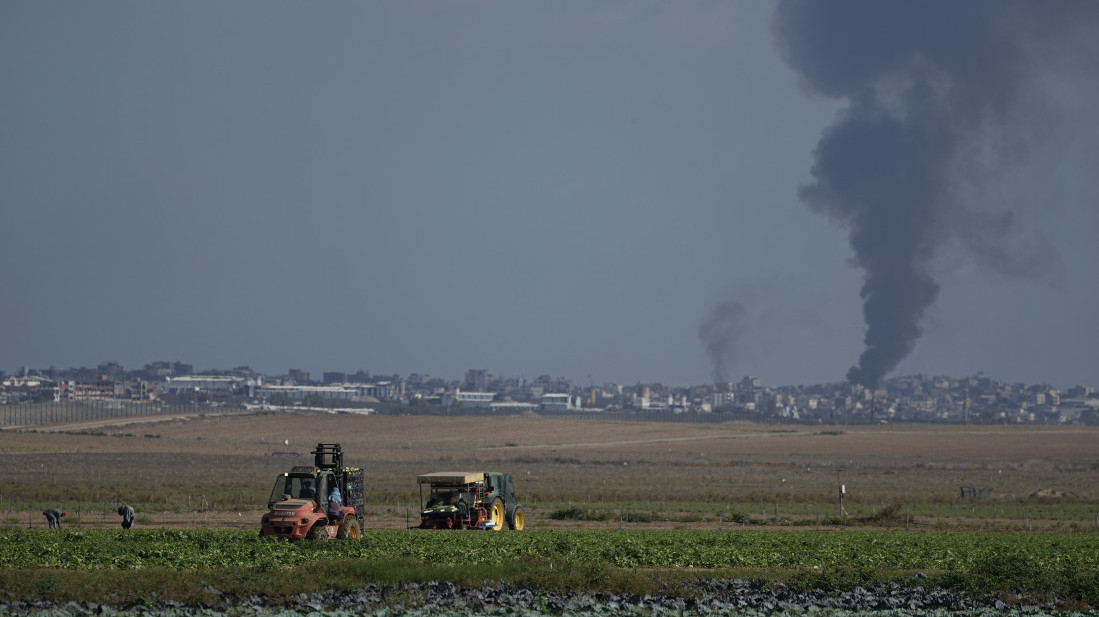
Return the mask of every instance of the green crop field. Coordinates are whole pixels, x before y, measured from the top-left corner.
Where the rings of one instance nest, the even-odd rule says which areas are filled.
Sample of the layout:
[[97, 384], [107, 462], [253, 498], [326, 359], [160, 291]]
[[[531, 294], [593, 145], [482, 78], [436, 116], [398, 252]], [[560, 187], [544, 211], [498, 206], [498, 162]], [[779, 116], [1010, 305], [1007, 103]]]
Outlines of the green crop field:
[[891, 567], [901, 570], [968, 571], [993, 559], [1017, 559], [1041, 568], [1095, 569], [1099, 553], [1099, 536], [1093, 534], [959, 533], [915, 533], [863, 531], [563, 531], [553, 530], [524, 533], [436, 533], [417, 530], [372, 532], [359, 541], [294, 543], [256, 537], [255, 532], [238, 530], [66, 531], [0, 530], [0, 568], [115, 569], [122, 570], [156, 567], [190, 570], [247, 563], [250, 567], [275, 568], [333, 558], [403, 557], [434, 564], [476, 564], [531, 557], [581, 562], [602, 562], [623, 568], [739, 568], [822, 569]]
[[1, 530], [0, 535], [0, 588], [8, 595], [59, 600], [109, 598], [138, 603], [157, 593], [194, 601], [208, 584], [238, 595], [286, 596], [338, 584], [346, 588], [368, 583], [439, 579], [474, 585], [491, 580], [557, 588], [673, 593], [676, 582], [709, 576], [757, 579], [834, 590], [888, 579], [983, 593], [1027, 593], [1095, 607], [1099, 602], [1099, 534], [882, 532], [878, 531], [534, 531], [530, 533], [375, 531], [356, 542], [291, 543], [258, 538], [254, 532], [242, 530], [85, 530], [81, 531]]
[[[694, 580], [749, 581], [763, 588], [783, 582], [803, 589], [840, 590], [882, 582], [1001, 596], [1010, 604], [1022, 597], [1042, 598], [1066, 608], [1099, 607], [1099, 453], [1096, 427], [888, 426], [834, 428], [723, 423], [680, 423], [526, 417], [429, 417], [235, 413], [225, 415], [101, 418], [0, 432], [0, 613], [5, 601], [41, 599], [103, 603], [113, 606], [151, 606], [165, 598], [195, 606], [260, 595], [275, 606], [296, 595], [383, 584], [451, 582], [474, 588], [490, 580], [534, 589], [679, 594]], [[355, 543], [290, 544], [258, 539], [258, 526], [275, 475], [308, 461], [314, 444], [339, 440], [350, 463], [367, 471], [364, 540]], [[431, 471], [473, 469], [511, 472], [528, 520], [525, 532], [412, 533], [420, 503], [416, 475]], [[42, 511], [50, 506], [68, 510], [61, 532], [47, 531]], [[135, 506], [138, 525], [127, 533], [119, 529], [118, 503]], [[982, 498], [967, 496], [959, 487], [980, 487]]]

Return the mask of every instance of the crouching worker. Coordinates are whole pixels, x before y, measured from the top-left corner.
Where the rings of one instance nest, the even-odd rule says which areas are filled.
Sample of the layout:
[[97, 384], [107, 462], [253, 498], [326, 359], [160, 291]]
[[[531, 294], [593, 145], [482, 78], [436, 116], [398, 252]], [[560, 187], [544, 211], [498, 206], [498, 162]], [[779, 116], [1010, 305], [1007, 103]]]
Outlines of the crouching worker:
[[133, 507], [123, 504], [118, 509], [118, 514], [123, 517], [121, 525], [124, 529], [130, 529], [133, 525], [135, 513]]
[[42, 512], [47, 519], [50, 530], [55, 528], [60, 529], [60, 524], [61, 518], [65, 517], [68, 514], [66, 512], [56, 508], [52, 508]]
[[327, 516], [329, 520], [329, 524], [338, 523], [341, 517], [342, 498], [338, 487], [333, 487], [333, 488], [329, 495], [328, 500]]

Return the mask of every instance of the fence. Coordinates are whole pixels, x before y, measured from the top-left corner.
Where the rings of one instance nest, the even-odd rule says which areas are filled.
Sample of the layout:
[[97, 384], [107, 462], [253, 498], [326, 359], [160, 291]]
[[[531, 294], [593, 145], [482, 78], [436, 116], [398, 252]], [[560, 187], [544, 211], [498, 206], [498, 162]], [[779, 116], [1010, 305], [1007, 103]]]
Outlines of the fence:
[[137, 401], [109, 399], [83, 400], [8, 404], [0, 405], [0, 428], [28, 428], [64, 424], [81, 423], [159, 415], [209, 413], [230, 413], [246, 411], [238, 406], [215, 403], [189, 402]]

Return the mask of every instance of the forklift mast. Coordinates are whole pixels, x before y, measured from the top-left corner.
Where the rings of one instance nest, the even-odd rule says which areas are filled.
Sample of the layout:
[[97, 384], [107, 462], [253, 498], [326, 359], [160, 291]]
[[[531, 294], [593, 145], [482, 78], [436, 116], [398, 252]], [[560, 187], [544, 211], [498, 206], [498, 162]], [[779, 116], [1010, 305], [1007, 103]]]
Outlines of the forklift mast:
[[316, 449], [313, 451], [315, 467], [320, 470], [338, 470], [343, 468], [343, 457], [341, 445], [337, 443], [318, 443]]
[[[344, 499], [343, 503], [354, 508], [360, 529], [364, 528], [365, 518], [364, 474], [362, 468], [344, 468], [342, 448], [339, 443], [318, 443], [316, 449], [312, 452], [316, 469], [320, 472], [318, 476], [323, 477], [325, 472], [332, 472], [335, 477], [336, 484], [341, 490]], [[327, 492], [321, 499], [327, 500]], [[331, 487], [326, 487], [325, 491], [329, 491]]]

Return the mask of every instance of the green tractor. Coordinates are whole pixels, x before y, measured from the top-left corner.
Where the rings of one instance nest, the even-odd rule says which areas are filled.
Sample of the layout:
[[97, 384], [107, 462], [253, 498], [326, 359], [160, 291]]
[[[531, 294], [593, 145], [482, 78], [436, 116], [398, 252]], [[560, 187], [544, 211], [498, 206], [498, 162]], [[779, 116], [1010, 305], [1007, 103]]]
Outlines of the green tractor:
[[511, 475], [498, 472], [434, 472], [417, 476], [420, 488], [421, 520], [418, 529], [467, 529], [500, 530], [506, 525], [511, 530], [522, 530], [524, 526], [523, 512], [517, 500]]
[[[268, 502], [269, 512], [262, 517], [260, 536], [274, 536], [289, 540], [361, 539], [364, 519], [364, 476], [362, 468], [344, 467], [342, 449], [339, 443], [319, 443], [314, 451], [314, 466], [297, 466], [277, 477]], [[328, 500], [334, 488], [339, 489], [342, 502]]]

